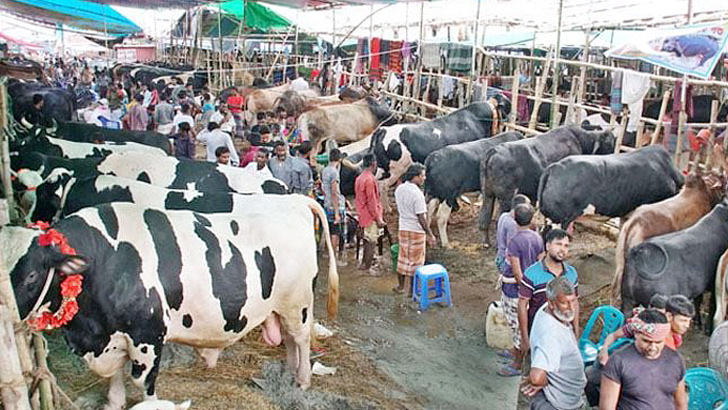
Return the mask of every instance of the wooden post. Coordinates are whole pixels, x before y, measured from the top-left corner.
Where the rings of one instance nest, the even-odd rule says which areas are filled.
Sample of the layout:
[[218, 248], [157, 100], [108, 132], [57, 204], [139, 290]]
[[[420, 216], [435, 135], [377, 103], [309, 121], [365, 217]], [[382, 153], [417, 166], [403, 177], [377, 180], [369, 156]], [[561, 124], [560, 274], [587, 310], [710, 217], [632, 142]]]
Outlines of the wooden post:
[[429, 69], [429, 73], [426, 87], [425, 94], [423, 97], [423, 101], [429, 103], [429, 96], [432, 79], [432, 71], [433, 70]]
[[15, 208], [11, 174], [9, 147], [8, 139], [5, 130], [9, 129], [8, 122], [8, 106], [7, 108], [8, 97], [5, 79], [0, 86], [0, 173], [0, 177], [7, 202], [7, 206], [9, 213], [9, 218], [12, 222], [18, 219]]
[[[511, 105], [510, 124], [517, 124], [518, 110], [518, 101], [520, 85], [520, 63], [516, 61], [516, 65], [513, 78], [511, 92], [511, 98], [512, 100]], [[487, 96], [487, 90], [484, 89], [483, 91]]]
[[27, 386], [25, 382], [17, 348], [15, 333], [13, 329], [13, 314], [9, 308], [0, 303], [0, 356], [3, 362], [0, 368], [0, 392], [2, 396], [2, 404], [6, 410], [31, 410]]
[[[576, 112], [574, 112], [577, 95], [576, 89], [578, 85], [577, 81], [578, 77], [574, 76], [572, 79], [571, 88], [570, 86], [569, 102], [567, 107], [566, 118], [565, 123], [573, 119], [577, 125], [581, 122], [577, 118]], [[556, 122], [557, 125], [561, 122]]]
[[657, 141], [663, 125], [663, 118], [666, 113], [668, 104], [670, 91], [666, 90], [663, 94], [663, 96], [659, 114], [658, 121], [650, 142], [650, 145], [654, 145]]
[[[535, 101], [534, 102], [533, 112], [531, 113], [531, 117], [528, 128], [532, 130], [535, 129], [536, 122], [538, 117], [538, 112], [542, 101], [541, 101], [549, 70], [550, 69], [551, 59], [547, 59], [544, 65], [541, 77], [537, 78], [536, 83]], [[550, 54], [550, 48], [549, 51]]]
[[442, 75], [442, 70], [440, 67], [438, 70], [438, 87], [439, 85], [438, 99], [437, 103], [438, 107], [442, 107], [443, 100], [444, 86], [444, 78]]
[[719, 100], [715, 100], [711, 103], [710, 126], [709, 125], [710, 134], [709, 141], [707, 147], [706, 156], [706, 160], [705, 165], [708, 170], [712, 168], [712, 153], [715, 136], [716, 128], [715, 124], [717, 120], [718, 113], [719, 107]]
[[626, 130], [628, 119], [629, 110], [627, 107], [623, 107], [622, 116], [619, 129], [617, 131], [617, 137], [615, 147], [615, 154], [620, 152], [623, 139]]
[[[47, 369], [47, 353], [45, 340], [43, 335], [39, 333], [35, 333], [32, 337], [36, 361], [38, 368], [43, 369]], [[53, 394], [50, 382], [47, 378], [42, 378], [39, 385], [40, 399], [41, 410], [54, 410], [53, 401]]]
[[639, 148], [640, 147], [639, 142], [641, 141], [644, 131], [645, 126], [646, 124], [645, 123], [640, 121], [638, 124], [635, 139], [635, 148]]

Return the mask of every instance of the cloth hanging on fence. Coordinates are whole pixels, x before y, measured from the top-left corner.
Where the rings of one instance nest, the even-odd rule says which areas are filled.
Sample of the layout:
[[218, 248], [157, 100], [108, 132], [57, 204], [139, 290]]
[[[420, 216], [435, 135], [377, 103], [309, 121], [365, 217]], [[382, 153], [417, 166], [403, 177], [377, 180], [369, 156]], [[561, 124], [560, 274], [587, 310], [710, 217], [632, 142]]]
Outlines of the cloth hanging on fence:
[[612, 83], [611, 94], [610, 107], [612, 112], [616, 114], [621, 113], [622, 109], [622, 84], [623, 72], [618, 70], [612, 73]]
[[390, 41], [391, 52], [390, 53], [389, 67], [390, 71], [401, 72], [402, 66], [402, 55], [403, 41]]
[[433, 69], [440, 69], [440, 45], [437, 43], [423, 43], [420, 48], [421, 54], [422, 64], [424, 68]]
[[[528, 99], [526, 95], [519, 93], [518, 97], [518, 101], [516, 122], [520, 124], [527, 123], [530, 119], [530, 110], [528, 104]], [[506, 96], [510, 101], [513, 101], [512, 93], [509, 91], [502, 91], [502, 94]]]
[[378, 80], [381, 78], [380, 59], [379, 51], [380, 51], [380, 38], [371, 38], [371, 52], [370, 75], [370, 80]]
[[402, 55], [403, 59], [411, 58], [413, 49], [412, 48], [413, 43], [407, 42], [403, 42], [402, 49]]
[[630, 110], [629, 119], [626, 131], [631, 132], [636, 131], [638, 123], [642, 113], [644, 98], [647, 94], [650, 88], [650, 79], [648, 75], [630, 70], [625, 70], [623, 74], [622, 85], [622, 95], [621, 102], [628, 105]]
[[469, 45], [456, 43], [447, 43], [447, 54], [446, 67], [452, 71], [465, 72], [470, 72], [472, 68], [472, 57], [473, 47]]
[[445, 74], [442, 78], [443, 86], [443, 99], [449, 99], [453, 98], [453, 96], [456, 85], [457, 82], [455, 78]]
[[388, 40], [380, 40], [380, 58], [381, 66], [382, 70], [389, 67], [390, 55], [389, 50], [390, 52], [390, 46], [391, 42]]

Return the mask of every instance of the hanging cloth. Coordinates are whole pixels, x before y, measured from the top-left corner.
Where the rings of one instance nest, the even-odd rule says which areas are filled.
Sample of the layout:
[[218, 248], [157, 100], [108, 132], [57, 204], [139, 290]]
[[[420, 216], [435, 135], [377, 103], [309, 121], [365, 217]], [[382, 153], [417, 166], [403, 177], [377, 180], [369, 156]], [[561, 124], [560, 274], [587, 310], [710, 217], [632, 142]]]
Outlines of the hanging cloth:
[[380, 55], [381, 53], [380, 59], [382, 70], [389, 68], [390, 54], [389, 55], [390, 49], [390, 41], [386, 40], [380, 40]]
[[465, 44], [453, 43], [449, 43], [447, 47], [447, 60], [446, 67], [453, 71], [464, 72], [470, 72], [472, 67], [472, 54], [473, 50], [472, 46]]
[[612, 113], [619, 114], [622, 110], [622, 82], [623, 72], [620, 70], [612, 72], [612, 82], [611, 95], [610, 106]]
[[437, 43], [423, 43], [421, 46], [421, 54], [422, 64], [424, 68], [433, 69], [440, 69], [440, 45]]
[[625, 70], [623, 74], [622, 85], [622, 95], [621, 102], [628, 105], [630, 110], [628, 126], [626, 130], [629, 132], [635, 132], [643, 110], [644, 97], [645, 97], [650, 88], [650, 79], [648, 75], [631, 70]]
[[389, 43], [391, 48], [390, 50], [389, 67], [390, 71], [401, 72], [402, 66], [402, 57], [403, 41], [393, 41]]
[[371, 38], [371, 54], [370, 77], [371, 80], [378, 80], [381, 78], [380, 59], [379, 51], [380, 49], [380, 38]]

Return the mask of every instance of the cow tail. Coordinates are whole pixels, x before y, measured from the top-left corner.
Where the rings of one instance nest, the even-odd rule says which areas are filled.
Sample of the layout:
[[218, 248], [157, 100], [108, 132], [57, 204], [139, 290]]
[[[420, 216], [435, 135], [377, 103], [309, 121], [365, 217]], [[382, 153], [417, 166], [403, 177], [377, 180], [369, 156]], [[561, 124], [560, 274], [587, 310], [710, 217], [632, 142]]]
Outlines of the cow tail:
[[615, 255], [615, 272], [612, 283], [611, 290], [611, 301], [612, 305], [618, 303], [621, 297], [621, 283], [624, 271], [626, 255], [626, 241], [632, 226], [632, 220], [628, 220], [622, 228], [618, 236]]
[[328, 288], [328, 292], [327, 311], [329, 319], [335, 319], [338, 311], [339, 291], [339, 281], [336, 261], [336, 257], [330, 236], [327, 218], [323, 209], [319, 204], [312, 200], [310, 200], [309, 207], [316, 217], [317, 216], [323, 228], [323, 233], [326, 244], [329, 257]]

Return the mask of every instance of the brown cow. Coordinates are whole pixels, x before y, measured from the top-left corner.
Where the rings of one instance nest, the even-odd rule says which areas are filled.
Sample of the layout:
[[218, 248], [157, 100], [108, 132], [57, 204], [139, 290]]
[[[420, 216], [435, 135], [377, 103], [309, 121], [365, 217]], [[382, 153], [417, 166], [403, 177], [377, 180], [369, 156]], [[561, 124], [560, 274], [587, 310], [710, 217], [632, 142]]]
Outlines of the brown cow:
[[637, 208], [623, 226], [618, 237], [615, 259], [616, 268], [612, 286], [612, 299], [617, 302], [620, 297], [622, 277], [624, 272], [625, 258], [630, 249], [652, 237], [682, 230], [692, 226], [705, 215], [722, 199], [722, 181], [714, 176], [704, 177], [698, 174], [690, 174], [678, 195], [656, 203], [643, 205]]
[[303, 113], [298, 120], [298, 127], [301, 131], [302, 136], [310, 140], [316, 153], [320, 152], [324, 140], [333, 139], [340, 145], [359, 141], [369, 135], [382, 123], [392, 119], [392, 112], [372, 98], [367, 98], [356, 102], [348, 104], [329, 105], [321, 106]]

